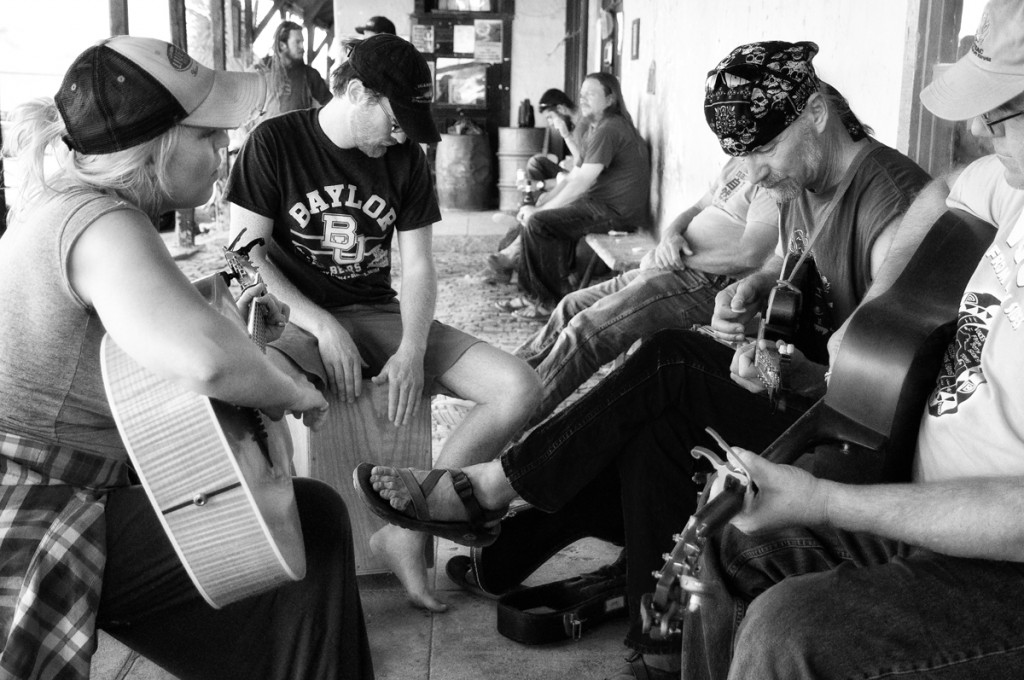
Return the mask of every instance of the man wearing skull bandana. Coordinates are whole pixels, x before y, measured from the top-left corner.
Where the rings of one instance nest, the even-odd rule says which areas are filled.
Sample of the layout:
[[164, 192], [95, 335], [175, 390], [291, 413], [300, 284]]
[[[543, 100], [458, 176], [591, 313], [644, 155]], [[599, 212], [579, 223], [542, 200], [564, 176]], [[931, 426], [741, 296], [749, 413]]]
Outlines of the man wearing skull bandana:
[[[551, 514], [552, 525], [571, 526], [580, 515], [622, 528], [628, 559], [627, 575], [631, 625], [626, 642], [636, 652], [616, 677], [678, 678], [678, 640], [654, 640], [640, 630], [640, 595], [654, 589], [650, 571], [661, 566], [673, 532], [678, 531], [694, 511], [698, 488], [691, 478], [700, 467], [689, 454], [694, 446], [716, 447], [704, 428], [712, 426], [731, 444], [760, 452], [802, 414], [796, 404], [783, 412], [774, 409], [751, 369], [751, 348], [736, 351], [718, 340], [743, 342], [748, 320], [760, 311], [782, 268], [784, 249], [799, 241], [808, 246], [823, 283], [819, 299], [817, 361], [827, 360], [823, 344], [864, 298], [888, 288], [942, 208], [913, 222], [900, 220], [929, 177], [904, 155], [872, 139], [838, 92], [819, 80], [810, 61], [819, 49], [814, 43], [765, 42], [737, 47], [708, 74], [705, 104], [706, 117], [726, 153], [746, 159], [749, 180], [769, 190], [780, 204], [781, 230], [778, 252], [759, 272], [724, 289], [717, 300], [714, 327], [719, 339], [691, 331], [662, 331], [647, 339], [628, 360], [582, 399], [541, 425], [497, 460], [463, 469], [482, 508], [501, 509], [517, 496]], [[811, 399], [824, 393], [826, 365], [807, 360], [798, 349], [791, 359], [793, 390]], [[386, 494], [395, 508], [410, 495], [404, 480], [393, 467], [374, 467], [368, 494]], [[465, 512], [445, 481], [426, 499], [433, 520], [464, 521]], [[487, 547], [478, 563], [486, 563]], [[418, 480], [427, 473], [412, 471]]]

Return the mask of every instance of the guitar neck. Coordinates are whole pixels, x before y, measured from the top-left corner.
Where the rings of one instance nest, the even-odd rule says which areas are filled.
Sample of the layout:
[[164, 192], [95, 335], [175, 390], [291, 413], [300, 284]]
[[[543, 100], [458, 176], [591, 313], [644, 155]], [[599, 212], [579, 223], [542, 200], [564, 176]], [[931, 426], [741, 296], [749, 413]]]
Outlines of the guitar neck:
[[264, 352], [266, 351], [266, 310], [264, 305], [256, 300], [250, 305], [247, 323], [247, 330], [252, 341]]

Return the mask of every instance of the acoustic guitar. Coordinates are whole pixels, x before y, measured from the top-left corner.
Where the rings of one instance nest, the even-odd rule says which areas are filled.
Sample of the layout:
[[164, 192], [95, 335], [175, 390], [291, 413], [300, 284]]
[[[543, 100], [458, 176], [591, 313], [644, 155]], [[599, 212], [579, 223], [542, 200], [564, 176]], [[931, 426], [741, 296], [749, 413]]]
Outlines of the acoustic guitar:
[[[832, 369], [828, 392], [762, 453], [763, 457], [777, 464], [789, 464], [814, 449], [813, 471], [816, 476], [865, 483], [909, 480], [914, 445], [927, 397], [934, 385], [944, 354], [955, 331], [960, 301], [969, 279], [995, 235], [995, 227], [962, 211], [950, 209], [934, 224], [892, 287], [880, 296], [860, 306], [852, 316]], [[677, 631], [687, 611], [694, 611], [710, 589], [699, 579], [699, 559], [707, 539], [723, 527], [743, 506], [743, 496], [756, 490], [756, 481], [728, 464], [719, 468], [702, 497], [701, 504], [683, 531], [661, 570], [656, 573], [656, 592], [644, 596], [642, 607], [645, 629], [660, 638]]]
[[[157, 376], [135, 362], [107, 334], [101, 342], [101, 362], [104, 384], [114, 418], [135, 470], [173, 546], [196, 587], [210, 605], [217, 608], [305, 576], [305, 552], [291, 478], [291, 442], [286, 423], [270, 421], [255, 409], [238, 407], [199, 395]], [[222, 274], [194, 282], [204, 296], [227, 317], [242, 321]], [[259, 275], [244, 256], [227, 250], [228, 262], [244, 288], [259, 283]], [[249, 314], [251, 337], [262, 349], [264, 341], [262, 310], [255, 303]]]

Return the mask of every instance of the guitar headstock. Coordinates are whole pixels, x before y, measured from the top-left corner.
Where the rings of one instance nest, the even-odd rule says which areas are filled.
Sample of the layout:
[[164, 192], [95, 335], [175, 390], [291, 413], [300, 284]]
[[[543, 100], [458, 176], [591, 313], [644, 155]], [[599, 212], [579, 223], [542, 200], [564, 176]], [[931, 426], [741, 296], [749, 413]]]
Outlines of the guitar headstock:
[[[255, 247], [264, 243], [263, 238], [258, 238], [234, 251], [233, 247], [244, 233], [243, 229], [230, 245], [224, 248], [224, 254], [228, 267], [228, 271], [223, 273], [224, 278], [228, 281], [235, 278], [239, 282], [242, 292], [250, 288], [262, 284], [262, 278], [257, 269], [252, 263], [249, 257], [249, 252]], [[247, 330], [252, 340], [262, 349], [266, 346], [265, 312], [262, 306], [258, 300], [254, 299], [249, 309], [246, 324]]]
[[228, 278], [235, 279], [239, 282], [242, 291], [261, 283], [262, 279], [257, 267], [253, 265], [248, 255], [254, 246], [264, 244], [263, 239], [257, 239], [236, 250], [232, 250], [230, 246], [224, 248], [224, 255], [229, 270], [227, 274]]
[[649, 632], [654, 639], [665, 639], [681, 630], [681, 625], [686, 612], [696, 611], [700, 607], [701, 597], [713, 596], [713, 589], [700, 579], [700, 558], [708, 538], [723, 526], [742, 508], [748, 487], [741, 483], [736, 475], [712, 478], [711, 484], [721, 483], [721, 490], [713, 497], [709, 496], [705, 504], [691, 517], [682, 533], [672, 536], [676, 543], [672, 551], [663, 555], [665, 562], [661, 569], [654, 573], [657, 582], [654, 593], [645, 594], [642, 599], [641, 610], [644, 631]]
[[[681, 533], [673, 536], [676, 543], [671, 553], [664, 554], [665, 563], [659, 571], [654, 573], [657, 583], [654, 594], [644, 594], [641, 604], [644, 631], [656, 639], [664, 639], [679, 631], [685, 613], [698, 610], [701, 598], [713, 595], [713, 589], [700, 580], [700, 558], [708, 538], [719, 530], [742, 509], [747, 499], [755, 494], [757, 487], [742, 463], [723, 460], [707, 448], [697, 446], [690, 452], [695, 458], [706, 457], [717, 471], [706, 487], [702, 502]], [[708, 427], [709, 432], [727, 454], [730, 448], [715, 431]]]

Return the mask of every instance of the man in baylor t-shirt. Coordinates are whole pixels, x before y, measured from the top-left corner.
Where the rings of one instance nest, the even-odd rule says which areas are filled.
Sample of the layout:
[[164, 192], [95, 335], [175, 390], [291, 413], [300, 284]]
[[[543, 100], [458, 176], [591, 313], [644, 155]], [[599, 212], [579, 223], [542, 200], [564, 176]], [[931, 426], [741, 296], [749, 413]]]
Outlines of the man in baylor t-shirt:
[[[364, 372], [377, 383], [389, 383], [389, 419], [397, 424], [406, 423], [432, 382], [476, 404], [450, 435], [438, 459], [439, 467], [456, 468], [493, 458], [528, 419], [541, 394], [537, 376], [524, 362], [433, 319], [437, 280], [431, 255], [431, 224], [441, 219], [429, 170], [419, 144], [440, 141], [430, 114], [431, 75], [425, 61], [410, 43], [391, 35], [376, 35], [355, 45], [349, 57], [331, 76], [333, 99], [323, 108], [291, 112], [263, 121], [248, 137], [232, 170], [227, 198], [232, 204], [232, 236], [242, 244], [264, 239], [251, 253], [271, 290], [291, 307], [293, 324], [274, 345], [347, 402], [358, 398]], [[428, 583], [424, 552], [426, 536], [389, 525], [370, 538], [371, 549], [385, 560], [404, 584], [412, 602], [437, 612], [445, 609]], [[402, 296], [400, 301], [391, 285], [391, 237], [397, 232], [403, 261]], [[446, 473], [432, 493], [454, 493], [451, 477]]]

